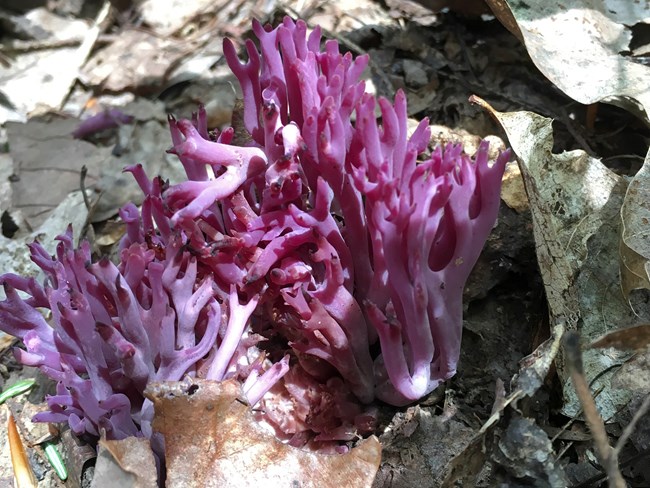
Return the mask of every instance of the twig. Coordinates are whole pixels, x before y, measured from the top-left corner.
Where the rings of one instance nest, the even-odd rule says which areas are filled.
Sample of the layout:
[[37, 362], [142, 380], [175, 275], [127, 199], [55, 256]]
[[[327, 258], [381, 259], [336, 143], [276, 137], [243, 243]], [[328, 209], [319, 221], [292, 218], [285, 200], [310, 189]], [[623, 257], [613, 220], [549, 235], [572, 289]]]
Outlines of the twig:
[[[5, 53], [11, 53], [16, 54], [28, 52], [57, 49], [80, 46], [85, 39], [77, 38], [71, 39], [53, 39], [37, 40], [23, 41], [17, 40], [10, 44], [0, 44], [0, 49]], [[117, 36], [113, 34], [103, 34], [97, 37], [96, 45], [102, 45], [110, 43], [117, 39]]]
[[87, 194], [86, 195], [85, 179], [87, 175], [87, 166], [83, 165], [80, 172], [80, 188], [83, 198], [86, 209], [88, 212], [91, 209], [89, 200]]
[[482, 93], [482, 97], [486, 98], [488, 94], [492, 98], [506, 101], [511, 104], [516, 104], [527, 109], [532, 109], [539, 114], [551, 118], [556, 119], [563, 123], [569, 133], [583, 150], [590, 156], [595, 157], [596, 154], [580, 131], [579, 126], [572, 120], [564, 109], [560, 109], [556, 112], [552, 110], [547, 106], [535, 102], [531, 99], [524, 99], [511, 94], [507, 96], [503, 93], [495, 91], [481, 82], [477, 84], [469, 81], [453, 72], [448, 72], [441, 70], [436, 73], [440, 77], [444, 77], [453, 80], [473, 93]]
[[[591, 488], [595, 486], [597, 482], [603, 479], [607, 475], [603, 473], [594, 476], [576, 485], [573, 485], [572, 488]], [[626, 460], [620, 462], [620, 466], [625, 469], [641, 459], [650, 455], [650, 450], [645, 450], [631, 457]]]
[[80, 233], [80, 239], [85, 236], [92, 221], [92, 217], [93, 217], [100, 199], [103, 193], [100, 193], [97, 199], [91, 204], [90, 200], [87, 195], [85, 181], [87, 173], [87, 168], [84, 164], [81, 169], [80, 176], [80, 190], [82, 194], [85, 206], [87, 211], [87, 216], [83, 226]]
[[[564, 432], [568, 431], [569, 427], [584, 413], [581, 407], [561, 428], [551, 440], [551, 443], [554, 443]], [[602, 386], [593, 394], [594, 398], [598, 398], [598, 397], [602, 392], [604, 390], [604, 386]], [[595, 380], [593, 378], [591, 384], [593, 384]], [[558, 456], [559, 459], [562, 456]]]
[[565, 125], [568, 131], [575, 140], [581, 147], [589, 156], [595, 157], [597, 154], [591, 147], [576, 125], [569, 116], [564, 108], [561, 107], [559, 120]]
[[471, 76], [473, 82], [477, 84], [481, 84], [470, 55], [470, 51], [464, 38], [465, 33], [461, 32], [461, 27], [456, 17], [450, 15], [449, 22], [452, 28], [452, 32], [455, 37], [455, 41], [458, 43], [464, 61], [468, 68], [468, 71]]
[[66, 81], [68, 88], [66, 95], [62, 98], [59, 109], [62, 109], [73, 87], [76, 80], [79, 75], [79, 71], [88, 58], [96, 43], [100, 34], [105, 27], [104, 25], [109, 16], [111, 9], [111, 3], [106, 0], [99, 12], [91, 28], [89, 28], [83, 41], [75, 54], [76, 69], [71, 70], [66, 74], [67, 78]]
[[646, 396], [646, 397], [641, 405], [638, 409], [629, 423], [625, 428], [622, 434], [619, 438], [617, 442], [616, 446], [614, 450], [614, 454], [618, 457], [622, 449], [633, 432], [636, 425], [639, 421], [647, 412], [650, 407], [650, 394]]
[[571, 447], [573, 447], [574, 443], [574, 441], [569, 441], [563, 449], [557, 453], [556, 459], [562, 459], [562, 458]]
[[579, 334], [575, 331], [568, 331], [565, 336], [565, 355], [575, 390], [582, 405], [586, 422], [593, 436], [596, 453], [600, 463], [606, 471], [610, 488], [625, 488], [626, 484], [619, 469], [617, 451], [610, 446], [603, 420], [597, 409], [595, 401], [590, 391], [588, 383], [584, 375]]

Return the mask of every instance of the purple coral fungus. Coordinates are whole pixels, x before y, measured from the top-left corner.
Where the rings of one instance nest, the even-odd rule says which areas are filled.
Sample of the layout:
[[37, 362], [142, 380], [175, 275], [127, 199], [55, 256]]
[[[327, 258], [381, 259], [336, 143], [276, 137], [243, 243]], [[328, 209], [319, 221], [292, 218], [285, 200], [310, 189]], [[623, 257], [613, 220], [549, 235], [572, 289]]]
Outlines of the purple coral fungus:
[[[252, 23], [261, 51], [247, 40], [248, 62], [241, 63], [232, 41], [224, 40], [225, 59], [241, 84], [244, 99], [243, 122], [248, 142], [237, 146], [233, 129], [210, 133], [202, 109], [191, 121], [169, 118], [173, 147], [185, 170], [188, 180], [170, 187], [159, 178], [149, 179], [140, 165], [129, 168], [146, 197], [140, 210], [129, 203], [119, 212], [127, 227], [117, 267], [106, 259], [92, 264], [88, 243], [74, 249], [71, 230], [61, 236], [56, 256], [51, 259], [37, 242], [31, 246], [33, 260], [47, 275], [45, 286], [14, 275], [1, 276], [7, 297], [0, 305], [0, 328], [24, 341], [26, 350], [15, 350], [20, 363], [36, 366], [58, 383], [57, 394], [48, 398], [49, 411], [38, 416], [39, 421], [67, 421], [75, 432], [119, 438], [131, 435], [151, 436], [152, 407], [141, 393], [151, 380], [177, 380], [186, 375], [211, 379], [240, 378], [250, 403], [262, 402], [266, 420], [293, 445], [353, 439], [354, 432], [371, 431], [372, 415], [366, 406], [376, 398], [397, 406], [420, 399], [456, 372], [462, 329], [462, 288], [497, 217], [501, 179], [508, 153], [489, 164], [487, 142], [482, 143], [474, 160], [463, 154], [460, 146], [439, 147], [420, 162], [431, 138], [426, 119], [409, 136], [405, 93], [398, 91], [393, 102], [367, 94], [361, 77], [368, 56], [342, 55], [335, 41], [327, 41], [322, 51], [318, 27], [308, 35], [305, 23], [286, 19], [275, 29]], [[51, 310], [50, 326], [37, 309]], [[382, 121], [374, 115], [378, 102]]]

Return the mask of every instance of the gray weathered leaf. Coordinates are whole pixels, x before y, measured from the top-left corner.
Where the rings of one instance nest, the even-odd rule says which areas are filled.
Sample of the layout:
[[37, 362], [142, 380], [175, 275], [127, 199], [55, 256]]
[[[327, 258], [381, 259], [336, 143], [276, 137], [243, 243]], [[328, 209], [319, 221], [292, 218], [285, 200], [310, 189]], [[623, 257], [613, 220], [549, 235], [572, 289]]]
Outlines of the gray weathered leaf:
[[[490, 110], [506, 132], [512, 148], [518, 157], [531, 208], [538, 260], [545, 287], [551, 315], [556, 323], [565, 320], [568, 329], [579, 330], [586, 343], [623, 324], [629, 324], [638, 320], [620, 291], [618, 265], [619, 215], [626, 186], [625, 180], [609, 170], [597, 159], [590, 157], [581, 150], [552, 154], [553, 136], [551, 120], [530, 112], [499, 113], [483, 102], [478, 102]], [[626, 354], [614, 351], [589, 350], [584, 353], [585, 373], [594, 390], [603, 388], [596, 400], [603, 416], [607, 419], [629, 400], [629, 394], [610, 387], [610, 367], [621, 362]], [[558, 370], [564, 384], [564, 413], [574, 415], [580, 407], [574, 391], [569, 384], [569, 373], [558, 355]]]
[[633, 289], [650, 289], [650, 152], [642, 167], [637, 173], [629, 185], [621, 211], [622, 227], [620, 245], [620, 260], [621, 286], [626, 298]]

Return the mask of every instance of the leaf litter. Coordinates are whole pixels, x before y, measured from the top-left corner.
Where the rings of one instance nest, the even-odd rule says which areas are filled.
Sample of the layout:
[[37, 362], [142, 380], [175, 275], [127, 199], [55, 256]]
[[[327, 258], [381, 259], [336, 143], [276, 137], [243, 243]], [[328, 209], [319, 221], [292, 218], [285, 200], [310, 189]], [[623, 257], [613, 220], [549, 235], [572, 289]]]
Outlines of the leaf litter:
[[[606, 333], [647, 321], [648, 253], [644, 207], [647, 197], [647, 162], [638, 172], [647, 150], [647, 131], [624, 113], [599, 103], [594, 133], [585, 108], [577, 103], [613, 102], [646, 119], [648, 69], [627, 52], [633, 36], [627, 25], [644, 24], [649, 19], [637, 7], [609, 2], [608, 10], [587, 12], [582, 2], [563, 2], [587, 28], [579, 31], [579, 42], [566, 42], [565, 33], [576, 32], [575, 20], [561, 11], [525, 11], [523, 2], [504, 3], [542, 75], [524, 61], [524, 50], [494, 21], [453, 13], [392, 10], [400, 24], [375, 4], [366, 20], [355, 6], [288, 5], [331, 31], [379, 59], [370, 76], [382, 94], [404, 85], [420, 119], [423, 114], [457, 134], [500, 135], [499, 129], [465, 102], [475, 92], [503, 110], [496, 115], [519, 159], [528, 202], [519, 189], [503, 213], [479, 264], [466, 311], [466, 328], [459, 374], [428, 401], [402, 412], [385, 411], [384, 455], [375, 486], [414, 486], [408, 470], [433, 484], [456, 479], [482, 486], [511, 481], [544, 480], [547, 486], [584, 482], [587, 470], [563, 456], [573, 448], [578, 459], [589, 460], [589, 433], [575, 431], [574, 442], [549, 434], [559, 423], [558, 410], [581, 426], [580, 408], [559, 352], [557, 322], [581, 331], [585, 345]], [[159, 57], [133, 57], [132, 69], [121, 71], [101, 49], [93, 49], [80, 77], [66, 101], [61, 87], [46, 96], [48, 85], [35, 90], [2, 91], [11, 104], [5, 117], [23, 121], [40, 111], [20, 100], [26, 95], [49, 110], [62, 107], [76, 118], [96, 96], [107, 98], [103, 93], [127, 91], [159, 100], [132, 127], [120, 126], [86, 153], [78, 152], [70, 135], [57, 150], [39, 137], [29, 142], [36, 125], [22, 132], [28, 139], [21, 140], [14, 129], [8, 135], [15, 198], [0, 200], [19, 228], [15, 238], [2, 237], [11, 253], [2, 271], [29, 266], [18, 250], [38, 233], [46, 244], [73, 219], [77, 229], [85, 225], [88, 215], [78, 190], [75, 207], [61, 207], [62, 218], [22, 211], [40, 203], [57, 165], [50, 156], [62, 154], [72, 164], [67, 185], [57, 184], [60, 196], [44, 203], [55, 209], [68, 192], [77, 190], [81, 164], [89, 166], [87, 185], [102, 204], [93, 211], [98, 239], [121, 205], [132, 196], [120, 180], [121, 167], [134, 161], [151, 164], [151, 171], [173, 179], [172, 164], [161, 151], [167, 147], [164, 113], [171, 107], [193, 106], [183, 100], [184, 90], [210, 94], [210, 85], [220, 78], [220, 38], [245, 35], [252, 6], [229, 6], [224, 16], [211, 23], [209, 13], [225, 8], [224, 4], [205, 11], [197, 6], [178, 14], [154, 17], [143, 7], [145, 26], [161, 41]], [[626, 339], [610, 336], [609, 345], [625, 341], [627, 350], [640, 350], [635, 356], [609, 349], [585, 350], [585, 375], [590, 379], [604, 420], [624, 428], [629, 418], [615, 415], [628, 404], [631, 414], [639, 394], [647, 395], [648, 387], [640, 380], [648, 375], [642, 337], [631, 332]], [[43, 180], [23, 178], [20, 162], [33, 141], [42, 157]], [[121, 456], [146, 452], [146, 445], [134, 443], [110, 450], [112, 461], [109, 477], [130, 469]], [[55, 43], [65, 41], [51, 37], [37, 41], [65, 57], [75, 74], [81, 62]], [[96, 42], [108, 47], [129, 37], [128, 28], [112, 39], [103, 25]], [[242, 428], [254, 426], [244, 406], [236, 402], [229, 404]], [[36, 133], [58, 133], [62, 120], [47, 115]], [[273, 21], [273, 8], [283, 9], [271, 2], [254, 12]], [[631, 458], [649, 447], [640, 438], [632, 438]], [[549, 305], [550, 323], [539, 299], [543, 285]], [[137, 71], [155, 58], [160, 65], [146, 75]], [[2, 374], [11, 377], [17, 366], [4, 360]], [[551, 393], [559, 390], [565, 401], [551, 405]], [[58, 486], [51, 476], [40, 479], [41, 486]], [[93, 26], [98, 10], [85, 19], [86, 30]], [[179, 478], [193, 467], [178, 463]], [[216, 469], [207, 456], [202, 471]], [[617, 125], [626, 127], [617, 143]], [[22, 181], [33, 197], [14, 184]], [[182, 439], [191, 446], [206, 440]], [[47, 233], [38, 226], [49, 223], [53, 229]], [[557, 368], [561, 387], [552, 382]], [[534, 277], [537, 260], [542, 280]], [[100, 452], [107, 452], [106, 441], [100, 441]], [[11, 476], [0, 465], [0, 478]], [[629, 480], [643, 475], [628, 471]], [[103, 62], [113, 69], [98, 71]], [[191, 44], [183, 40], [198, 32]], [[169, 436], [180, 432], [171, 424]], [[589, 154], [570, 150], [583, 147]], [[11, 71], [2, 74], [15, 81]], [[93, 168], [97, 160], [101, 176]], [[569, 96], [559, 95], [553, 85]]]

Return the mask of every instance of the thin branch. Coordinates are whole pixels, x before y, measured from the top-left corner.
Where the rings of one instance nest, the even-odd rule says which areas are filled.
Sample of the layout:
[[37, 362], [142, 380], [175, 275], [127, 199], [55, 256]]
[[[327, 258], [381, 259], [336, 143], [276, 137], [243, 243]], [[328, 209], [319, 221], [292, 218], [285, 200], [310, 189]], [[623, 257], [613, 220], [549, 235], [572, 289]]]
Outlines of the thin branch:
[[606, 471], [610, 488], [626, 488], [626, 484], [619, 469], [617, 451], [610, 446], [604, 422], [597, 409], [595, 401], [590, 391], [588, 383], [584, 375], [579, 333], [575, 331], [567, 331], [564, 343], [565, 355], [575, 390], [582, 406], [586, 422], [593, 436], [596, 453], [600, 463]]
[[638, 409], [629, 423], [625, 428], [622, 434], [618, 440], [616, 446], [614, 450], [614, 454], [618, 457], [618, 456], [625, 445], [627, 441], [633, 432], [636, 425], [640, 420], [647, 412], [650, 407], [650, 394], [646, 396], [646, 397], [641, 405]]

